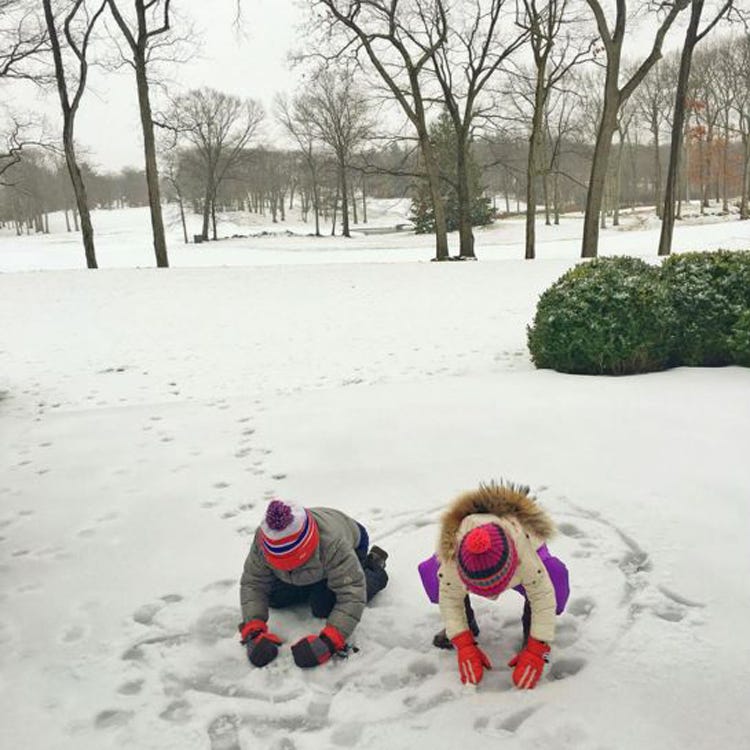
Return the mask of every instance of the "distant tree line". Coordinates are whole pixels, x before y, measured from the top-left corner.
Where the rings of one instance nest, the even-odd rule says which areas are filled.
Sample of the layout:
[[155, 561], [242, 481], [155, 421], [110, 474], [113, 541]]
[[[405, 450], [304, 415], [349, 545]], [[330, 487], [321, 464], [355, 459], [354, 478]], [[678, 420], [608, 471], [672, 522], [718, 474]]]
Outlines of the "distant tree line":
[[[354, 224], [367, 221], [367, 196], [412, 196], [416, 227], [435, 233], [435, 260], [449, 260], [448, 231], [458, 231], [458, 258], [476, 258], [473, 227], [503, 213], [526, 212], [525, 258], [535, 258], [538, 215], [553, 225], [570, 209], [584, 212], [581, 256], [596, 257], [601, 226], [620, 223], [621, 213], [645, 202], [655, 206], [663, 227], [659, 254], [669, 254], [673, 224], [693, 201], [700, 212], [737, 210], [741, 219], [750, 216], [750, 37], [742, 24], [719, 35], [715, 29], [743, 19], [743, 5], [733, 0], [669, 0], [651, 5], [631, 0], [473, 0], [468, 4], [437, 0], [315, 0], [307, 5], [311, 30], [303, 42], [304, 80], [296, 94], [278, 99], [269, 113], [256, 100], [206, 88], [174, 93], [153, 103], [151, 85], [167, 64], [180, 65], [192, 40], [190, 29], [174, 23], [171, 0], [0, 0], [0, 80], [25, 78], [54, 84], [60, 103], [62, 142], [32, 134], [34, 127], [12, 116], [0, 155], [1, 209], [4, 220], [43, 231], [48, 210], [67, 210], [81, 231], [88, 266], [97, 267], [90, 209], [130, 200], [119, 186], [107, 203], [100, 179], [80, 157], [74, 130], [92, 62], [102, 62], [103, 50], [116, 46], [118, 64], [132, 68], [139, 103], [146, 188], [157, 266], [168, 266], [162, 197], [179, 205], [185, 241], [189, 241], [187, 214], [201, 215], [200, 241], [219, 238], [218, 214], [235, 209], [265, 214], [278, 224], [294, 211], [311, 224], [311, 233], [338, 232], [348, 237]], [[647, 33], [647, 46], [639, 57], [634, 56], [632, 27], [637, 20]], [[667, 34], [683, 36], [676, 52], [663, 54]], [[53, 191], [63, 163], [70, 185]], [[56, 182], [39, 178], [48, 169]]]
[[[5, 171], [0, 188], [0, 225], [13, 227], [18, 235], [33, 233], [49, 233], [49, 213], [63, 212], [67, 231], [80, 231], [80, 219], [74, 193], [66, 166], [62, 160], [44, 150], [26, 149], [22, 158]], [[99, 173], [83, 162], [80, 170], [88, 188], [88, 197], [90, 208], [109, 209], [149, 206], [149, 201], [145, 173], [135, 168], [127, 168], [118, 173]]]

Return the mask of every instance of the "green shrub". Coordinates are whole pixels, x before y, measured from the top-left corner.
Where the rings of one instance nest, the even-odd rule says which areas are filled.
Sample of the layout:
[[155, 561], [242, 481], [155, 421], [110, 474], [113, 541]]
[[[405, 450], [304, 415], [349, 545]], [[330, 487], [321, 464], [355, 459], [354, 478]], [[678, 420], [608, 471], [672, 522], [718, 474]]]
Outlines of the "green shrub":
[[704, 253], [691, 253], [669, 256], [661, 266], [661, 277], [665, 293], [676, 320], [670, 343], [673, 364], [695, 366], [719, 366], [733, 363], [741, 353], [750, 351], [742, 336], [747, 336], [748, 324], [745, 313], [750, 309], [750, 252], [719, 251]]
[[750, 368], [750, 308], [743, 310], [734, 325], [729, 340], [729, 346], [732, 357], [732, 363]]
[[671, 317], [659, 280], [659, 270], [639, 259], [630, 257], [596, 259], [577, 266], [566, 273], [541, 295], [533, 324], [527, 330], [529, 347], [534, 364], [540, 368], [551, 368], [562, 372], [582, 374], [630, 374], [664, 369], [669, 363], [669, 333]]

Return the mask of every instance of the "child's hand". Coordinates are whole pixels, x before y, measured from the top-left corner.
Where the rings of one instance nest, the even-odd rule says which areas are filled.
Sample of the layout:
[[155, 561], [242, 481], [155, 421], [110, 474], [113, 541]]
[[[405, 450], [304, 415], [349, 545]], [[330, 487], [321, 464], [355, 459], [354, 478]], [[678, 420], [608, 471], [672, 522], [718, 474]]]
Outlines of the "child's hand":
[[297, 666], [303, 668], [309, 668], [318, 666], [326, 662], [337, 652], [345, 649], [346, 643], [344, 636], [333, 625], [328, 625], [317, 635], [310, 635], [297, 641], [291, 648], [294, 660]]
[[491, 669], [492, 665], [485, 653], [478, 647], [470, 630], [466, 630], [451, 639], [457, 651], [459, 670], [462, 683], [476, 685], [482, 680], [484, 669]]
[[264, 667], [276, 658], [278, 654], [278, 646], [283, 643], [281, 638], [268, 630], [267, 623], [261, 620], [252, 620], [240, 626], [240, 643], [246, 646], [249, 661], [256, 667]]
[[529, 637], [526, 647], [509, 662], [508, 666], [514, 668], [512, 678], [515, 685], [520, 689], [533, 689], [541, 677], [545, 663], [548, 661], [550, 649], [548, 644]]

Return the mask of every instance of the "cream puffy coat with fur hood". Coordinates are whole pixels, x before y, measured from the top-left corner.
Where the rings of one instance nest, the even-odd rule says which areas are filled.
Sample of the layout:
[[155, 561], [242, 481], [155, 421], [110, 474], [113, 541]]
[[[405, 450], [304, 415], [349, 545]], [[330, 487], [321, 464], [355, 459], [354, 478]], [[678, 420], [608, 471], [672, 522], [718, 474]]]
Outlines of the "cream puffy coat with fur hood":
[[510, 484], [492, 482], [457, 497], [442, 518], [437, 554], [440, 561], [439, 579], [440, 587], [440, 611], [449, 639], [468, 629], [468, 624], [463, 601], [467, 591], [459, 576], [456, 557], [461, 540], [472, 529], [487, 523], [497, 523], [516, 544], [519, 561], [518, 568], [508, 588], [523, 585], [531, 608], [531, 637], [549, 643], [554, 640], [556, 599], [553, 585], [537, 551], [554, 533], [554, 523], [529, 494], [529, 488]]

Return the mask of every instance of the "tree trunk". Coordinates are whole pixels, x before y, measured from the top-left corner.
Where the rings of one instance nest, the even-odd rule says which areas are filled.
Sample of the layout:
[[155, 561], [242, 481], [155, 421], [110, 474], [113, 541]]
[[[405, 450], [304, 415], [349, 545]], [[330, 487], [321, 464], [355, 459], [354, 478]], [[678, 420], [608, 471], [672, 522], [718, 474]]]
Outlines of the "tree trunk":
[[742, 135], [743, 151], [743, 163], [741, 193], [740, 216], [741, 220], [748, 220], [748, 182], [750, 175], [750, 133], [745, 133]]
[[[677, 179], [683, 132], [685, 121], [685, 109], [693, 51], [697, 41], [698, 28], [703, 6], [703, 0], [692, 0], [691, 15], [681, 55], [673, 117], [669, 164], [667, 171], [667, 180], [658, 253], [659, 257], [670, 255], [672, 242], [675, 217], [675, 193], [677, 189]], [[686, 178], [689, 185], [689, 174]], [[687, 162], [685, 171], [687, 175]]]
[[[94, 232], [90, 216], [86, 189], [77, 160], [74, 141], [74, 130], [77, 107], [75, 98], [72, 106], [69, 100], [63, 60], [55, 21], [50, 0], [43, 0], [46, 24], [54, 59], [56, 81], [63, 114], [63, 141], [66, 163], [72, 183], [81, 224], [82, 237], [87, 265], [89, 269], [98, 269], [94, 241]], [[86, 69], [84, 64], [81, 71], [81, 78], [85, 78]], [[82, 80], [78, 85], [84, 85]]]
[[621, 190], [622, 168], [622, 161], [624, 144], [624, 140], [622, 134], [620, 134], [616, 158], [616, 163], [611, 185], [611, 202], [613, 213], [613, 226], [619, 226], [619, 217]]
[[206, 186], [206, 190], [203, 206], [203, 214], [202, 231], [201, 235], [204, 242], [209, 241], [209, 233], [211, 210], [212, 201], [210, 183]]
[[315, 237], [321, 237], [320, 226], [320, 214], [319, 191], [319, 187], [315, 176], [313, 176], [313, 183], [312, 187], [313, 191], [313, 207], [315, 227]]
[[525, 247], [525, 259], [535, 259], [535, 234], [537, 199], [536, 188], [541, 140], [544, 112], [544, 84], [546, 73], [546, 56], [544, 65], [538, 64], [536, 68], [534, 106], [532, 117], [527, 160], [526, 218]]
[[530, 144], [528, 159], [527, 185], [526, 194], [525, 259], [535, 259], [535, 232], [536, 210], [536, 171], [533, 161], [534, 148]]
[[184, 206], [184, 202], [182, 196], [181, 191], [177, 185], [174, 183], [176, 191], [180, 213], [181, 223], [183, 231], [184, 239], [184, 243], [188, 244], [189, 241]]
[[337, 188], [333, 205], [332, 216], [332, 221], [331, 236], [335, 236], [336, 223], [337, 217], [337, 212], [339, 197], [340, 184], [337, 184]]
[[420, 149], [427, 174], [434, 215], [436, 240], [436, 253], [435, 260], [440, 261], [447, 260], [449, 255], [445, 209], [441, 188], [439, 171], [432, 146], [426, 129], [420, 129], [419, 136]]
[[98, 269], [94, 241], [94, 231], [88, 205], [87, 192], [77, 160], [71, 127], [65, 126], [63, 139], [66, 161], [75, 195], [86, 259], [88, 269]]
[[555, 168], [553, 180], [553, 201], [554, 223], [557, 227], [560, 223], [560, 205], [559, 182], [559, 177], [558, 166], [556, 163], [554, 167]]
[[473, 230], [472, 226], [471, 207], [472, 200], [469, 182], [469, 144], [467, 138], [459, 138], [457, 145], [458, 212], [459, 216], [459, 256], [465, 258], [475, 258]]
[[342, 224], [342, 235], [347, 238], [351, 238], [349, 219], [349, 207], [348, 188], [345, 162], [341, 158], [339, 166], [340, 173], [339, 177], [340, 181], [340, 194], [341, 202]]
[[724, 142], [722, 166], [722, 210], [725, 215], [729, 212], [728, 185], [729, 159], [730, 129], [729, 114], [727, 112], [724, 127]]
[[364, 173], [362, 176], [362, 205], [363, 223], [368, 224], [367, 213], [366, 184], [366, 179]]
[[619, 108], [619, 95], [616, 82], [608, 82], [606, 89], [602, 115], [598, 130], [587, 195], [584, 223], [581, 257], [586, 258], [595, 258], [598, 254], [599, 222], [607, 177], [609, 157], [612, 139], [617, 127], [617, 116]]
[[67, 207], [64, 209], [64, 213], [66, 225], [66, 229], [69, 234], [71, 231], [70, 219], [69, 214], [69, 210]]
[[655, 122], [653, 126], [654, 144], [654, 166], [655, 170], [654, 181], [654, 198], [657, 218], [662, 218], [662, 173], [660, 155], [660, 149], [659, 130], [658, 126]]
[[358, 213], [356, 196], [353, 184], [351, 187], [351, 192], [350, 196], [351, 200], [353, 222], [356, 226], [359, 223], [358, 218]]
[[707, 170], [706, 150], [705, 148], [703, 139], [699, 139], [699, 150], [700, 188], [699, 190], [700, 196], [699, 200], [700, 204], [700, 214], [705, 215], [705, 208], [708, 207], [708, 200], [709, 180], [706, 174]]
[[135, 65], [138, 99], [141, 123], [143, 133], [145, 164], [153, 240], [157, 267], [165, 268], [169, 267], [161, 200], [154, 128], [149, 88], [146, 69], [147, 64], [144, 50], [142, 55], [138, 54], [134, 57]]

